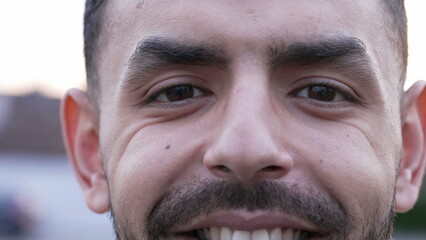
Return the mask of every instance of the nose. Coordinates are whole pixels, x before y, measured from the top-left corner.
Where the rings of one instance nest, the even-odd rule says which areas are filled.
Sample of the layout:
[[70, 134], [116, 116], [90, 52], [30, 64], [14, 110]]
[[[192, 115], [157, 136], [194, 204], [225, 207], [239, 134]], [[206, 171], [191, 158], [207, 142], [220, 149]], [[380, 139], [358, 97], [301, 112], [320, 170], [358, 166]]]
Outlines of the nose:
[[218, 177], [226, 179], [232, 179], [244, 182], [250, 182], [261, 179], [277, 179], [282, 177], [288, 173], [293, 167], [293, 160], [289, 152], [283, 147], [283, 143], [280, 143], [280, 128], [277, 114], [273, 109], [271, 98], [269, 94], [265, 91], [258, 91], [254, 92], [249, 89], [243, 90], [239, 89], [229, 99], [224, 108], [222, 116], [218, 122], [217, 128], [212, 131], [216, 133], [211, 145], [207, 150], [203, 160], [206, 167]]

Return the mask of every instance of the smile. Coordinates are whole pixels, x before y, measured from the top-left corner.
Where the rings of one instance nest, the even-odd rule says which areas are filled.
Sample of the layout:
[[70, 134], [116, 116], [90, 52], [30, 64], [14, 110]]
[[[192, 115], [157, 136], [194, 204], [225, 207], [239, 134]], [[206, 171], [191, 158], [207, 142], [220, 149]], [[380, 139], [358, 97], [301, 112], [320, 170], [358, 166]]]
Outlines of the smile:
[[178, 239], [218, 240], [316, 240], [323, 239], [326, 234], [325, 232], [321, 232], [319, 228], [311, 223], [290, 217], [274, 213], [256, 212], [258, 213], [238, 212], [231, 212], [213, 213], [205, 219], [195, 220], [193, 224], [177, 231], [174, 231]]
[[285, 229], [283, 228], [275, 228], [271, 230], [264, 229], [260, 229], [251, 231], [237, 230], [233, 230], [227, 227], [211, 227], [209, 228], [198, 229], [193, 231], [180, 234], [179, 235], [190, 239], [211, 240], [309, 240], [319, 239], [321, 238], [320, 234], [312, 232], [302, 230], [298, 230], [290, 228]]

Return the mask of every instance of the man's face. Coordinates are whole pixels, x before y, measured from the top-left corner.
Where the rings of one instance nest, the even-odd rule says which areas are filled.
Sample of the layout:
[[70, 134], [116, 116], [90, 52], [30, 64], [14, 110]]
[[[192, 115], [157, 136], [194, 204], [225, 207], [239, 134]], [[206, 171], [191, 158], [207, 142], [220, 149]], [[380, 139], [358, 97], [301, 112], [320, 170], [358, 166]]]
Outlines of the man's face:
[[134, 1], [112, 1], [108, 3], [99, 59], [101, 86], [99, 125], [100, 151], [109, 187], [110, 205], [116, 223], [117, 233], [121, 239], [171, 238], [180, 239], [228, 239], [251, 235], [255, 239], [275, 235], [280, 239], [302, 239], [388, 239], [392, 224], [395, 181], [402, 148], [401, 143], [399, 109], [399, 65], [386, 33], [388, 26], [383, 19], [383, 7], [379, 1], [294, 1], [290, 0], [248, 1], [187, 0], [183, 1], [148, 0], [138, 4]]

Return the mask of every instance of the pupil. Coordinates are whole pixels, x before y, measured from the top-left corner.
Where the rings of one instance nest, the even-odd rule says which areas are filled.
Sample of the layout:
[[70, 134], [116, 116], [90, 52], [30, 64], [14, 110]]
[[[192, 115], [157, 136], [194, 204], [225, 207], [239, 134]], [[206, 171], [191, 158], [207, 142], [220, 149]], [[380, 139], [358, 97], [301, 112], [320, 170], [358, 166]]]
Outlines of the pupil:
[[328, 87], [322, 86], [310, 86], [308, 90], [308, 96], [313, 99], [323, 101], [332, 101], [335, 99], [336, 95], [336, 91]]
[[182, 86], [178, 86], [172, 87], [166, 90], [166, 96], [169, 101], [178, 101], [186, 99], [191, 98], [193, 97], [194, 91], [193, 87], [189, 85], [184, 85]]

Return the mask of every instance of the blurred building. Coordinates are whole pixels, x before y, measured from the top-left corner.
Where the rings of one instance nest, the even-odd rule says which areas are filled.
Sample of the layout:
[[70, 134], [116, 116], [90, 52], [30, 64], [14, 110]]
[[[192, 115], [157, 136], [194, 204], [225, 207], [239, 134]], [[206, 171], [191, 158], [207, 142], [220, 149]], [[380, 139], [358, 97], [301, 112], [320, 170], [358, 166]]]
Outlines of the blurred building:
[[60, 100], [48, 98], [38, 93], [33, 93], [23, 96], [0, 96], [0, 151], [17, 152], [31, 152], [54, 153], [63, 153], [65, 152], [60, 129], [60, 119], [59, 115], [60, 104]]

